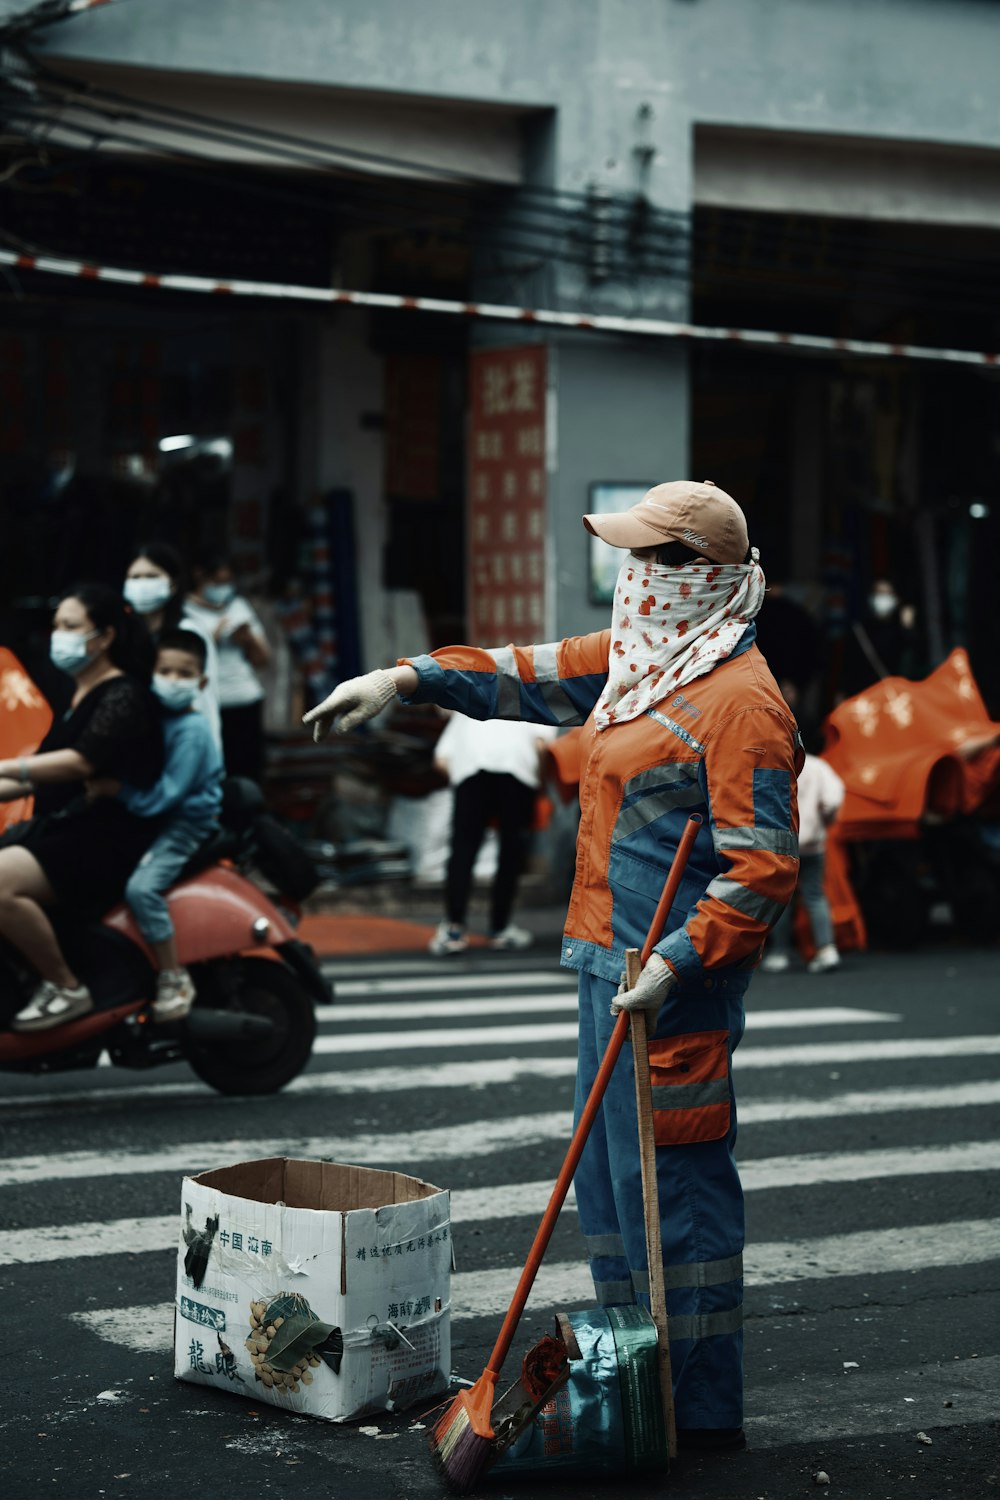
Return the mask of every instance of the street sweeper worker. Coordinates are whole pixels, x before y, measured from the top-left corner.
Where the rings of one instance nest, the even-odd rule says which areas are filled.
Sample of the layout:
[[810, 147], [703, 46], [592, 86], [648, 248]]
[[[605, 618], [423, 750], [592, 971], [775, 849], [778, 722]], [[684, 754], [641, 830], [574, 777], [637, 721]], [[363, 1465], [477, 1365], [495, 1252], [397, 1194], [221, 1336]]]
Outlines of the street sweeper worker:
[[[743, 1448], [742, 1301], [743, 1201], [733, 1150], [737, 1131], [730, 1058], [744, 1031], [744, 996], [768, 934], [793, 895], [798, 867], [796, 778], [803, 759], [795, 723], [754, 641], [766, 583], [740, 506], [711, 482], [674, 481], [655, 486], [627, 513], [584, 516], [586, 528], [625, 553], [616, 584], [610, 629], [552, 644], [491, 649], [453, 646], [341, 684], [328, 699], [305, 715], [318, 738], [369, 719], [397, 695], [407, 703], [431, 702], [473, 717], [523, 719], [544, 724], [584, 724], [576, 871], [562, 947], [561, 964], [579, 972], [580, 1018], [576, 1110], [582, 1110], [620, 1008], [642, 1007], [648, 1014], [658, 1184], [679, 1447], [712, 1449]], [[631, 1053], [622, 1053], [576, 1173], [576, 1198], [598, 1300], [604, 1306], [648, 1300], [648, 1274]], [[622, 985], [626, 949], [642, 946], [682, 831], [693, 813], [704, 819], [664, 932], [631, 992]]]

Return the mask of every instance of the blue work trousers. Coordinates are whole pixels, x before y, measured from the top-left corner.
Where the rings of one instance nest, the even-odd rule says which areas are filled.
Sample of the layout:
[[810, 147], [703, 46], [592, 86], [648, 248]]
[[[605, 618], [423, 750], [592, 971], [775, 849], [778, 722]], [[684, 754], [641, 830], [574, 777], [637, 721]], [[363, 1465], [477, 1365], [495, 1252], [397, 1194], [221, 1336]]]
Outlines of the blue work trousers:
[[[677, 1424], [681, 1428], [738, 1428], [743, 1422], [742, 1252], [744, 1241], [743, 1195], [735, 1160], [736, 1118], [730, 1062], [744, 1029], [743, 999], [749, 975], [704, 979], [678, 986], [649, 1027], [661, 1234]], [[585, 1239], [598, 1302], [603, 1306], [639, 1302], [648, 1307], [648, 1277], [632, 1054], [626, 1042], [575, 1176], [579, 1220]], [[610, 1008], [617, 986], [581, 972], [576, 1117], [580, 1115], [615, 1023]]]
[[151, 844], [130, 877], [125, 890], [125, 898], [146, 941], [150, 943], [164, 942], [174, 935], [165, 893], [177, 880], [188, 861], [212, 834], [213, 828], [204, 824], [175, 819], [166, 826]]

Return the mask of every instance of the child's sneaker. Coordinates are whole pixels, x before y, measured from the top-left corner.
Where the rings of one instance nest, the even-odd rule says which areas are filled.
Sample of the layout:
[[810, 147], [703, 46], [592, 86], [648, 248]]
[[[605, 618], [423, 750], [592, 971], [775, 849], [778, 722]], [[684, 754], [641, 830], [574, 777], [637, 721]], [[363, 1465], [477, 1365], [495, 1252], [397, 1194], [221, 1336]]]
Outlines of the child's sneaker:
[[469, 941], [462, 926], [453, 926], [443, 921], [438, 927], [428, 946], [428, 951], [435, 956], [457, 955], [467, 950], [469, 946]]
[[494, 935], [489, 942], [492, 949], [503, 951], [507, 951], [524, 949], [532, 945], [534, 938], [532, 933], [509, 923], [504, 929]]
[[785, 972], [789, 967], [789, 956], [782, 952], [773, 952], [765, 955], [760, 966], [762, 971], [774, 973]]
[[196, 993], [195, 986], [188, 971], [182, 967], [174, 970], [163, 971], [158, 975], [156, 997], [152, 1006], [153, 1021], [160, 1023], [180, 1020], [187, 1016], [191, 1009]]
[[831, 944], [820, 948], [814, 957], [807, 965], [807, 971], [812, 974], [827, 972], [839, 966], [840, 958], [837, 948]]

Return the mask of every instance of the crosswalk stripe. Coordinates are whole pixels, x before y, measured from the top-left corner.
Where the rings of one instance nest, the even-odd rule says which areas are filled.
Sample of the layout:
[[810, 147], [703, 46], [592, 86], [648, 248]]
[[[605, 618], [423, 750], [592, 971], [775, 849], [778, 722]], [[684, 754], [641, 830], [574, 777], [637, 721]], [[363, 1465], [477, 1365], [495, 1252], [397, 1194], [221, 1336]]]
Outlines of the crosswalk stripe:
[[[368, 1004], [339, 1004], [316, 1006], [317, 1019], [322, 1022], [344, 1023], [356, 1020], [373, 1020], [379, 1022], [388, 1019], [410, 1020], [467, 1016], [483, 1017], [526, 1013], [542, 1014], [558, 1011], [578, 1011], [578, 997], [574, 991], [568, 994], [532, 994], [465, 998], [398, 1000], [370, 1000]], [[899, 1013], [844, 1007], [818, 1007], [748, 1011], [746, 1019], [748, 1031], [787, 1028], [815, 1028], [836, 1025], [896, 1023], [902, 1019]]]
[[1000, 1035], [986, 1035], [913, 1039], [865, 1040], [856, 1042], [791, 1045], [768, 1048], [752, 1045], [740, 1048], [734, 1059], [734, 1070], [737, 1074], [749, 1068], [794, 1067], [850, 1063], [859, 1064], [956, 1057], [1000, 1055]]
[[[744, 1255], [745, 1284], [749, 1289], [796, 1282], [973, 1265], [1000, 1259], [1000, 1219], [980, 1219], [952, 1223], [911, 1226], [800, 1241], [749, 1244]], [[452, 1314], [456, 1318], [502, 1315], [516, 1286], [518, 1269], [508, 1267], [456, 1274], [452, 1283]], [[593, 1285], [585, 1261], [543, 1263], [531, 1293], [531, 1304], [557, 1307], [593, 1300]]]
[[441, 1160], [489, 1156], [495, 1152], [536, 1145], [566, 1135], [570, 1119], [564, 1110], [390, 1134], [356, 1132], [338, 1137], [250, 1140], [243, 1138], [194, 1142], [170, 1146], [156, 1152], [115, 1152], [83, 1151], [29, 1156], [0, 1163], [0, 1188], [42, 1181], [108, 1177], [153, 1172], [197, 1173], [242, 1161], [280, 1156], [369, 1164]]
[[[1000, 1036], [915, 1040], [906, 1039], [765, 1047], [752, 1044], [740, 1048], [733, 1063], [737, 1073], [748, 1068], [802, 1066], [833, 1063], [894, 1061], [916, 1058], [1000, 1054]], [[373, 1033], [317, 1037], [313, 1055], [348, 1054], [393, 1050], [425, 1050], [431, 1047], [463, 1047], [523, 1044], [577, 1040], [576, 1023], [538, 1023], [529, 1025], [427, 1030], [393, 1033], [391, 1038]]]
[[[280, 1156], [399, 1167], [403, 1163], [445, 1162], [478, 1158], [569, 1139], [571, 1120], [566, 1111], [467, 1122], [394, 1135], [360, 1134], [336, 1137], [191, 1142], [154, 1152], [117, 1153], [85, 1151], [17, 1157], [0, 1166], [0, 1187], [20, 1186], [43, 1181], [95, 1179], [151, 1173], [198, 1173], [238, 1162]], [[935, 1147], [916, 1146], [890, 1150], [790, 1155], [741, 1162], [740, 1169], [745, 1191], [875, 1178], [1000, 1170], [1000, 1142], [990, 1140]], [[507, 1213], [528, 1212], [509, 1203]]]
[[357, 1053], [454, 1047], [470, 1047], [576, 1041], [578, 1030], [576, 1022], [549, 1022], [540, 1020], [521, 1025], [487, 1026], [398, 1031], [387, 1034], [377, 1032], [324, 1034], [317, 1037], [313, 1047], [313, 1055], [327, 1055], [333, 1053], [353, 1054]]
[[403, 994], [438, 994], [452, 989], [469, 992], [493, 989], [501, 990], [554, 988], [564, 990], [576, 998], [577, 986], [576, 977], [566, 971], [533, 970], [526, 972], [507, 973], [495, 969], [490, 974], [386, 977], [380, 975], [369, 978], [335, 981], [335, 995], [341, 999], [384, 996], [394, 997]]
[[[319, 1071], [303, 1075], [285, 1088], [284, 1093], [332, 1093], [338, 1096], [454, 1088], [466, 1090], [508, 1085], [522, 1078], [566, 1079], [575, 1076], [574, 1058], [526, 1059], [512, 1057], [411, 1068]], [[914, 1086], [850, 1092], [820, 1098], [804, 1096], [746, 1101], [739, 1105], [740, 1126], [762, 1123], [984, 1106], [1000, 1103], [1000, 1078], [929, 1088]], [[112, 1103], [125, 1105], [142, 1100], [167, 1103], [181, 1099], [210, 1104], [214, 1110], [229, 1107], [244, 1109], [247, 1101], [239, 1096], [214, 1096], [202, 1085], [196, 1084], [158, 1084], [0, 1098], [0, 1107], [17, 1107], [21, 1119], [73, 1104], [97, 1108]]]
[[[395, 1031], [388, 1037], [382, 1032], [321, 1034], [313, 1046], [313, 1055], [325, 1055], [338, 1052], [351, 1054], [376, 1050], [384, 1052], [388, 1044], [394, 1050], [505, 1045], [577, 1041], [578, 1023], [536, 1019], [527, 1024], [449, 1028], [439, 1027], [416, 1030]], [[902, 1018], [897, 1014], [840, 1009], [829, 1013], [774, 1011], [760, 1012], [747, 1018], [747, 1029], [752, 1032], [769, 1029], [852, 1023], [895, 1022]], [[390, 1011], [406, 1019], [414, 1019], [414, 1007], [379, 1006], [356, 1013], [358, 1019], [390, 1019]], [[426, 1015], [483, 1015], [483, 1005], [440, 1001], [447, 1009], [428, 1009]], [[852, 1044], [860, 1055], [867, 1043], [859, 1042]]]
[[979, 1171], [1000, 1171], [1000, 1144], [992, 1140], [935, 1147], [917, 1146], [892, 1150], [880, 1149], [849, 1153], [782, 1156], [756, 1161], [740, 1162], [740, 1173], [745, 1191], [806, 1186], [815, 1184]]
[[751, 1100], [738, 1106], [740, 1126], [791, 1120], [826, 1119], [864, 1115], [984, 1106], [1000, 1103], [1000, 1078], [933, 1088], [909, 1087], [885, 1088], [868, 1092], [852, 1091], [825, 1098], [793, 1098], [766, 1100]]
[[[969, 1266], [994, 1261], [1000, 1253], [1000, 1220], [977, 1219], [952, 1223], [910, 1226], [802, 1241], [768, 1242], [748, 1246], [745, 1256], [745, 1278], [748, 1289], [827, 1279]], [[172, 1346], [172, 1303], [70, 1313], [68, 1317], [114, 1343], [123, 1343], [140, 1353]], [[458, 1273], [452, 1277], [452, 1317], [455, 1322], [478, 1317], [499, 1317], [505, 1312], [518, 1280], [517, 1266]], [[586, 1262], [575, 1260], [542, 1264], [531, 1292], [530, 1309], [570, 1307], [594, 1302], [593, 1286]], [[171, 1242], [160, 1247], [174, 1249], [179, 1220], [170, 1220]]]
[[[976, 1036], [882, 1040], [776, 1046], [765, 1046], [752, 1042], [739, 1048], [734, 1064], [737, 1075], [750, 1068], [770, 1068], [820, 1066], [847, 1063], [861, 1064], [926, 1059], [1000, 1055], [1000, 1036]], [[320, 1035], [314, 1047], [314, 1055], [384, 1053], [390, 1050], [428, 1049], [432, 1046], [471, 1047], [486, 1045], [576, 1040], [576, 1025], [568, 1024], [549, 1026], [547, 1035], [542, 1035], [542, 1024], [523, 1027], [465, 1028], [446, 1031], [438, 1029], [395, 1034], [362, 1033], [350, 1037]], [[576, 1067], [572, 1058], [567, 1058], [559, 1070], [572, 1075]], [[528, 1060], [518, 1059], [517, 1064], [527, 1074], [533, 1071]], [[536, 1076], [552, 1076], [545, 1062]], [[435, 1072], [443, 1071], [448, 1065], [443, 1064]], [[111, 1066], [105, 1057], [101, 1064]]]
[[[852, 1275], [914, 1267], [955, 1266], [1000, 1259], [1000, 1219], [979, 1219], [945, 1224], [936, 1223], [769, 1244], [751, 1244], [746, 1255], [748, 1283], [755, 1285]], [[178, 1214], [37, 1227], [0, 1233], [0, 1266], [32, 1265], [78, 1259], [174, 1251], [178, 1240], [181, 1218]], [[451, 1196], [451, 1221], [458, 1229], [532, 1214], [541, 1217], [552, 1189], [546, 1181], [483, 1189], [456, 1190]], [[510, 1269], [462, 1274], [468, 1277], [510, 1277]], [[565, 1207], [571, 1213], [576, 1206], [571, 1193]]]

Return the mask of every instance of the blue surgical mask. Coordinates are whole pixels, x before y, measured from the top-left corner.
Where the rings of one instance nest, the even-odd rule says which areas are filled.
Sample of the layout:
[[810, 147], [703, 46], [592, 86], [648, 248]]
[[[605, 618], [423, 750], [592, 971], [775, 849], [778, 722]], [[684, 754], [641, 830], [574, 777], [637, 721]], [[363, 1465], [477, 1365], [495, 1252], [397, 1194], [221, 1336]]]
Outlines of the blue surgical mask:
[[236, 590], [234, 584], [207, 584], [201, 591], [204, 599], [211, 605], [218, 608], [223, 608], [231, 602], [235, 596]]
[[163, 609], [170, 599], [172, 592], [172, 584], [168, 578], [160, 577], [140, 577], [126, 579], [123, 589], [123, 595], [128, 604], [140, 615], [152, 614]]
[[71, 675], [81, 672], [89, 663], [91, 659], [87, 649], [87, 643], [101, 633], [95, 630], [85, 634], [76, 631], [56, 629], [51, 632], [50, 643], [50, 659], [57, 668]]
[[152, 681], [152, 691], [165, 708], [176, 713], [192, 708], [197, 698], [200, 690], [200, 685], [197, 680], [168, 677], [160, 674], [154, 674]]

